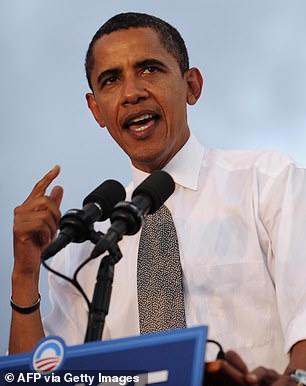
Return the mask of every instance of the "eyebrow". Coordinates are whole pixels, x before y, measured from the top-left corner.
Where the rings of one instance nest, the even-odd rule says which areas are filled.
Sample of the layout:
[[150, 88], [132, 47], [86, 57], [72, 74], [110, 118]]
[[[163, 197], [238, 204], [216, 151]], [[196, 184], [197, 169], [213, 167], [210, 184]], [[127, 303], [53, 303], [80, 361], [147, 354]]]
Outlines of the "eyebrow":
[[[156, 59], [150, 58], [151, 59], [147, 59], [136, 62], [133, 67], [137, 69], [143, 68], [149, 66], [158, 66], [165, 70], [167, 69], [167, 66], [162, 62]], [[100, 84], [103, 80], [104, 78], [114, 76], [118, 76], [122, 71], [120, 67], [115, 67], [103, 71], [98, 75], [97, 80], [97, 84]]]

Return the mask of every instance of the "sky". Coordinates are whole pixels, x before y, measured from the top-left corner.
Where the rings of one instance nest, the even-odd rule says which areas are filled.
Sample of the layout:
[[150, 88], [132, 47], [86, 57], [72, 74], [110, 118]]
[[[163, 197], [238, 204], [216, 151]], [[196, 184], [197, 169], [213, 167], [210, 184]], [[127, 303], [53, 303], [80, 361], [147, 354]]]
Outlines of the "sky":
[[[231, 149], [270, 149], [288, 153], [299, 163], [306, 166], [306, 25], [305, 20], [306, 2], [302, 0], [195, 0], [170, 2], [158, 0], [151, 2], [124, 0], [105, 1], [101, 0], [29, 0], [25, 1], [1, 0], [0, 5], [0, 90], [0, 164], [2, 180], [0, 187], [0, 276], [1, 286], [0, 309], [0, 355], [4, 355], [7, 349], [10, 318], [11, 273], [13, 264], [12, 230], [14, 208], [23, 202], [36, 182], [56, 164], [61, 165], [61, 173], [56, 182], [64, 187], [65, 193], [61, 208], [63, 212], [71, 208], [80, 208], [84, 197], [104, 180], [112, 177], [126, 185], [130, 178], [129, 161], [106, 132], [97, 125], [88, 109], [84, 95], [88, 90], [84, 69], [84, 58], [89, 43], [96, 30], [110, 17], [117, 13], [128, 11], [144, 12], [163, 18], [180, 31], [189, 50], [190, 64], [200, 69], [204, 78], [204, 90], [198, 104], [189, 108], [189, 127], [204, 146]], [[42, 298], [42, 314], [47, 313], [50, 308], [46, 271], [42, 269], [40, 287]]]

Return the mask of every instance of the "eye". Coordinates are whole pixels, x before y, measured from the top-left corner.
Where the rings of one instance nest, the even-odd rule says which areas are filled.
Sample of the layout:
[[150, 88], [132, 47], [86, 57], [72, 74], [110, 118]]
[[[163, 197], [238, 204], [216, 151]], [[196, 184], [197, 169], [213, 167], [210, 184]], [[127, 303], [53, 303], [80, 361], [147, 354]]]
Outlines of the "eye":
[[119, 77], [117, 76], [111, 76], [109, 77], [104, 79], [103, 83], [102, 84], [103, 86], [108, 85], [110, 85], [114, 83], [118, 80], [119, 80]]
[[146, 66], [148, 67], [144, 68], [143, 73], [146, 74], [151, 73], [158, 72], [161, 70], [156, 66], [150, 65], [152, 66]]

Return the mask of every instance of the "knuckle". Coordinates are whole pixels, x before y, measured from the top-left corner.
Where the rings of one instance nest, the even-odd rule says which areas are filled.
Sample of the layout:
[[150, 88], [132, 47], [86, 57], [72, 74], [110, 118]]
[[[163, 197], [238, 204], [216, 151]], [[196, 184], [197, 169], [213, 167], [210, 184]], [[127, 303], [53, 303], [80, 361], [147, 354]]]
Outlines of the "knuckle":
[[22, 205], [15, 207], [14, 210], [14, 216], [18, 216], [22, 210]]

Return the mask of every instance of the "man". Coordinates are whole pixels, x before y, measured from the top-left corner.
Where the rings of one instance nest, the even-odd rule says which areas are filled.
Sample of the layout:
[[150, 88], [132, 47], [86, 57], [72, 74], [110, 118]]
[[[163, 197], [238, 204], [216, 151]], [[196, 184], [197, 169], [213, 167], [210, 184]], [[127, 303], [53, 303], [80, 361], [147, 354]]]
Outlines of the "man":
[[[220, 341], [227, 350], [234, 349], [237, 353], [229, 351], [226, 356], [229, 363], [243, 376], [245, 384], [291, 385], [288, 373], [295, 368], [306, 368], [306, 296], [304, 276], [296, 273], [306, 271], [305, 228], [306, 224], [306, 172], [283, 154], [258, 152], [232, 152], [204, 149], [190, 133], [187, 120], [186, 104], [194, 105], [200, 97], [203, 81], [199, 69], [189, 68], [188, 57], [184, 42], [176, 30], [160, 19], [142, 14], [129, 13], [118, 15], [108, 21], [95, 35], [89, 47], [86, 59], [87, 76], [92, 92], [86, 95], [88, 105], [95, 119], [101, 127], [106, 127], [113, 138], [128, 155], [132, 164], [133, 183], [128, 187], [128, 194], [152, 171], [162, 168], [171, 174], [176, 184], [175, 193], [165, 202], [172, 214], [177, 232], [183, 276], [185, 310], [187, 327], [208, 324], [210, 337]], [[10, 346], [10, 353], [30, 350], [45, 333], [62, 335], [68, 344], [83, 343], [87, 320], [87, 309], [83, 298], [70, 284], [54, 276], [50, 276], [51, 299], [54, 307], [42, 324], [39, 312], [38, 278], [40, 253], [55, 236], [60, 215], [59, 208], [63, 189], [55, 186], [47, 197], [45, 191], [60, 171], [56, 166], [35, 187], [25, 202], [16, 209], [14, 234], [15, 260], [12, 281], [12, 295], [13, 309]], [[119, 243], [124, 257], [116, 266], [112, 297], [103, 338], [110, 339], [140, 334], [137, 298], [137, 257], [140, 233], [125, 238]], [[90, 242], [81, 246], [73, 244], [53, 260], [53, 267], [70, 277], [92, 249]], [[91, 298], [99, 262], [97, 258], [80, 271], [79, 280], [86, 294]], [[20, 313], [24, 306], [32, 311], [27, 314]], [[258, 365], [272, 368], [278, 371], [268, 370]], [[255, 370], [250, 374], [247, 367]]]

